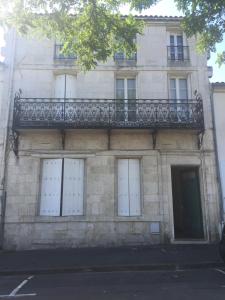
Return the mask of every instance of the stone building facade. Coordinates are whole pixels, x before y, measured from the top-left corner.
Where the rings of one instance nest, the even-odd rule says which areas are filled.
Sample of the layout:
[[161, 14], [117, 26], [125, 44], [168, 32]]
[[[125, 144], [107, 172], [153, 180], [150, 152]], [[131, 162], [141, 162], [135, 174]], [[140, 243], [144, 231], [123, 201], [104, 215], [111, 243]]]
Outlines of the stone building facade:
[[8, 35], [10, 48], [14, 47], [13, 56], [7, 60], [8, 51], [6, 46], [5, 52], [8, 69], [12, 70], [9, 92], [4, 95], [3, 106], [10, 111], [9, 128], [9, 136], [6, 160], [4, 189], [7, 193], [5, 212], [3, 216], [4, 230], [3, 248], [8, 249], [24, 249], [97, 246], [193, 242], [213, 242], [218, 239], [220, 219], [218, 191], [216, 177], [216, 162], [213, 140], [211, 107], [206, 55], [198, 55], [195, 50], [196, 42], [195, 38], [187, 39], [180, 27], [180, 17], [142, 17], [146, 23], [144, 34], [137, 37], [138, 49], [132, 58], [122, 53], [118, 53], [105, 64], [99, 64], [95, 70], [84, 73], [80, 71], [75, 58], [63, 56], [60, 52], [60, 46], [49, 40], [27, 40], [17, 36], [12, 32]]
[[212, 84], [212, 101], [214, 125], [215, 130], [216, 148], [217, 157], [218, 165], [218, 170], [220, 186], [221, 208], [221, 217], [224, 222], [225, 206], [225, 82], [217, 82]]

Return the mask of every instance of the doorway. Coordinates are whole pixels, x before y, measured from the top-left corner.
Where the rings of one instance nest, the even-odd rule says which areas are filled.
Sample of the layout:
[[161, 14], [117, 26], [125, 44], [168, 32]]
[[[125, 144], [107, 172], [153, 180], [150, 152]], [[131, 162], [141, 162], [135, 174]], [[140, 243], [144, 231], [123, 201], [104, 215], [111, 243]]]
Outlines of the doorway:
[[172, 177], [172, 182], [173, 204], [174, 225], [174, 229], [175, 239], [182, 239], [180, 240], [189, 239], [187, 240], [196, 239], [203, 239], [204, 237], [203, 223], [201, 203], [200, 189], [199, 182], [199, 171], [198, 167], [171, 167]]

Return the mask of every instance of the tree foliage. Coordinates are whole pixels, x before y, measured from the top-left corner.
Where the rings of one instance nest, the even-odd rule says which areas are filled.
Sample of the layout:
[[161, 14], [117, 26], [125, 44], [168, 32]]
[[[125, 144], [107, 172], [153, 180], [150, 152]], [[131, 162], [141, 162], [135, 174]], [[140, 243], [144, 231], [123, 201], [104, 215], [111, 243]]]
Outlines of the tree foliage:
[[38, 34], [59, 41], [64, 44], [63, 51], [64, 54], [76, 54], [78, 58], [78, 62], [83, 69], [89, 70], [95, 67], [98, 61], [104, 62], [117, 51], [124, 51], [129, 57], [136, 49], [135, 39], [137, 34], [142, 32], [143, 27], [143, 23], [131, 15], [124, 17], [121, 16], [120, 11], [121, 5], [127, 5], [131, 8], [141, 12], [144, 9], [148, 8], [158, 0], [55, 0], [0, 0], [1, 20], [5, 23], [16, 28], [21, 34]]
[[[184, 13], [183, 27], [187, 35], [187, 36], [198, 35], [198, 48], [201, 52], [206, 51], [210, 51], [214, 52], [216, 51], [215, 47], [216, 43], [222, 42], [225, 31], [225, 0], [206, 0], [208, 1], [200, 0], [192, 0], [194, 1], [186, 0], [175, 0], [178, 8], [180, 10]], [[223, 53], [218, 54], [218, 58], [217, 61], [220, 65], [225, 62], [225, 48]]]
[[[37, 34], [59, 41], [64, 45], [63, 50], [63, 54], [76, 54], [78, 58], [78, 62], [83, 69], [89, 70], [95, 67], [98, 61], [104, 62], [117, 51], [125, 52], [129, 57], [136, 49], [135, 39], [137, 34], [143, 33], [143, 22], [130, 15], [126, 17], [121, 16], [120, 11], [121, 5], [127, 5], [130, 10], [141, 12], [161, 0], [0, 0], [0, 19], [3, 23], [14, 27], [22, 34]], [[177, 5], [178, 9], [184, 13], [184, 19], [182, 23], [187, 36], [197, 35], [199, 39], [198, 44], [199, 51], [215, 51], [215, 44], [222, 41], [223, 35], [225, 32], [225, 0], [174, 0]], [[218, 63], [221, 64], [225, 61], [225, 51], [218, 55]]]

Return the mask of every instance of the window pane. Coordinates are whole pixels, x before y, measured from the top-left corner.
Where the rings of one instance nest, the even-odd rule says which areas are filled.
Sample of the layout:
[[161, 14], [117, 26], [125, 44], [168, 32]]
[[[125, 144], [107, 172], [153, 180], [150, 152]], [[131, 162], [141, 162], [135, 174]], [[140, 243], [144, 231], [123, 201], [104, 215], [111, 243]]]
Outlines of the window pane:
[[179, 95], [180, 99], [186, 99], [188, 98], [187, 87], [187, 80], [185, 79], [179, 79]]
[[136, 89], [136, 80], [134, 79], [128, 79], [127, 81], [127, 85], [128, 89]]
[[176, 79], [170, 79], [170, 98], [173, 99], [177, 99], [176, 86]]
[[187, 91], [187, 80], [185, 79], [179, 79], [179, 83], [180, 89], [186, 89]]
[[176, 89], [176, 79], [170, 79], [170, 88], [172, 89]]
[[124, 79], [116, 79], [116, 89], [124, 89]]
[[127, 79], [127, 98], [130, 99], [136, 99], [136, 80], [134, 79]]
[[117, 79], [116, 82], [116, 99], [123, 99], [125, 98], [124, 89], [124, 79]]
[[136, 90], [131, 89], [129, 90], [128, 91], [128, 99], [136, 99]]
[[175, 41], [174, 43], [174, 35], [170, 35], [170, 45], [174, 45]]
[[124, 99], [124, 90], [117, 90], [116, 93], [116, 99]]
[[177, 45], [179, 46], [183, 46], [183, 39], [182, 35], [178, 35], [177, 38]]

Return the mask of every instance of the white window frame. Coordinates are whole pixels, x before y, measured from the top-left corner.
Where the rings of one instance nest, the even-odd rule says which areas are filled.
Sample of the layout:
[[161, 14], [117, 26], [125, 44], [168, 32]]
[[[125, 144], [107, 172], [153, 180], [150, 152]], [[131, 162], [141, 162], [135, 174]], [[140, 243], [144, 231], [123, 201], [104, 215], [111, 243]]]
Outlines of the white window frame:
[[[68, 82], [67, 78], [71, 77], [70, 79], [74, 78], [74, 96], [72, 98], [76, 98], [76, 91], [77, 93], [76, 86], [76, 76], [71, 74], [64, 73], [62, 74], [57, 74], [55, 75], [55, 79], [54, 96], [57, 98], [71, 98], [68, 94], [69, 91], [67, 89]], [[63, 97], [58, 97], [57, 92], [56, 83], [57, 85], [57, 78], [59, 78], [59, 76], [62, 76], [64, 81], [63, 86]]]
[[[189, 91], [189, 82], [188, 77], [182, 76], [169, 76], [169, 83], [168, 81], [169, 89], [169, 98], [173, 100], [176, 100], [177, 104], [178, 103], [183, 101], [181, 100], [186, 101], [184, 100], [188, 101], [190, 92]], [[181, 99], [180, 95], [180, 91], [179, 82], [180, 79], [185, 79], [187, 84], [187, 99]], [[176, 90], [176, 99], [173, 99], [173, 98], [171, 94], [171, 90], [170, 81], [171, 79], [175, 80]]]
[[128, 100], [129, 102], [128, 95], [128, 80], [135, 80], [135, 99], [137, 99], [137, 80], [136, 76], [117, 76], [115, 82], [115, 99], [120, 99], [118, 98], [117, 97], [117, 80], [123, 80], [124, 82], [124, 98], [120, 100], [124, 100], [124, 105], [125, 121], [128, 121], [128, 111], [129, 113], [128, 104]]
[[[141, 197], [142, 199], [141, 186], [141, 160], [138, 158], [118, 158], [117, 161], [117, 213], [118, 217], [138, 217], [142, 215], [142, 202]], [[137, 199], [136, 204], [134, 199], [134, 197], [132, 201], [132, 197], [130, 191], [130, 187], [133, 187], [134, 185], [129, 183], [130, 179], [130, 175], [134, 175], [130, 173], [129, 174], [129, 169], [130, 161], [138, 161], [138, 177], [137, 188], [138, 186], [137, 195]], [[120, 162], [126, 163], [128, 167], [127, 170], [127, 178], [123, 178], [127, 183], [127, 187], [126, 187], [128, 191], [127, 195], [127, 199], [123, 200], [121, 200], [121, 191], [122, 183], [124, 183], [120, 181], [120, 166], [121, 166]], [[126, 201], [127, 202], [126, 207], [124, 210], [122, 207]]]
[[[39, 215], [42, 216], [54, 216], [58, 217], [71, 216], [80, 216], [84, 215], [84, 201], [85, 169], [85, 159], [79, 158], [51, 158], [41, 160], [42, 165], [41, 170], [41, 174], [40, 179], [41, 177], [40, 188], [40, 198]], [[58, 175], [59, 175], [60, 179], [58, 183], [59, 185], [54, 191], [54, 192], [59, 190], [60, 188], [60, 198], [56, 206], [57, 206], [55, 210], [49, 212], [45, 212], [43, 208], [44, 206], [45, 208], [46, 203], [43, 203], [42, 192], [43, 194], [43, 178], [45, 174], [43, 173], [44, 167], [44, 162], [48, 162], [46, 161], [57, 161], [59, 165], [60, 164], [61, 164], [61, 168]], [[79, 168], [79, 172], [81, 169], [82, 173], [78, 175], [81, 175], [82, 180], [81, 185], [81, 191], [80, 203], [76, 203], [79, 207], [78, 211], [73, 210], [73, 213], [68, 213], [67, 214], [66, 209], [68, 210], [68, 196], [66, 195], [65, 184], [65, 162], [70, 163], [72, 163], [71, 160], [81, 163], [82, 168]], [[72, 197], [74, 196], [74, 192], [76, 192], [77, 191], [72, 191], [73, 193]], [[71, 206], [71, 202], [70, 201], [69, 206]], [[73, 201], [72, 199], [72, 203], [73, 205]], [[71, 193], [71, 188], [70, 191]]]
[[[176, 61], [178, 60], [183, 61], [184, 59], [185, 51], [184, 47], [182, 51], [183, 55], [183, 60], [179, 59], [179, 55], [178, 46], [186, 47], [187, 46], [186, 37], [184, 33], [182, 32], [168, 32], [168, 44], [170, 48], [170, 51], [169, 56], [172, 61], [174, 60]], [[174, 46], [174, 51], [175, 59], [172, 59], [171, 56], [171, 47]], [[181, 36], [182, 38], [182, 45], [179, 45], [178, 42], [178, 36]], [[172, 46], [170, 38], [172, 35], [174, 38], [174, 43]]]

